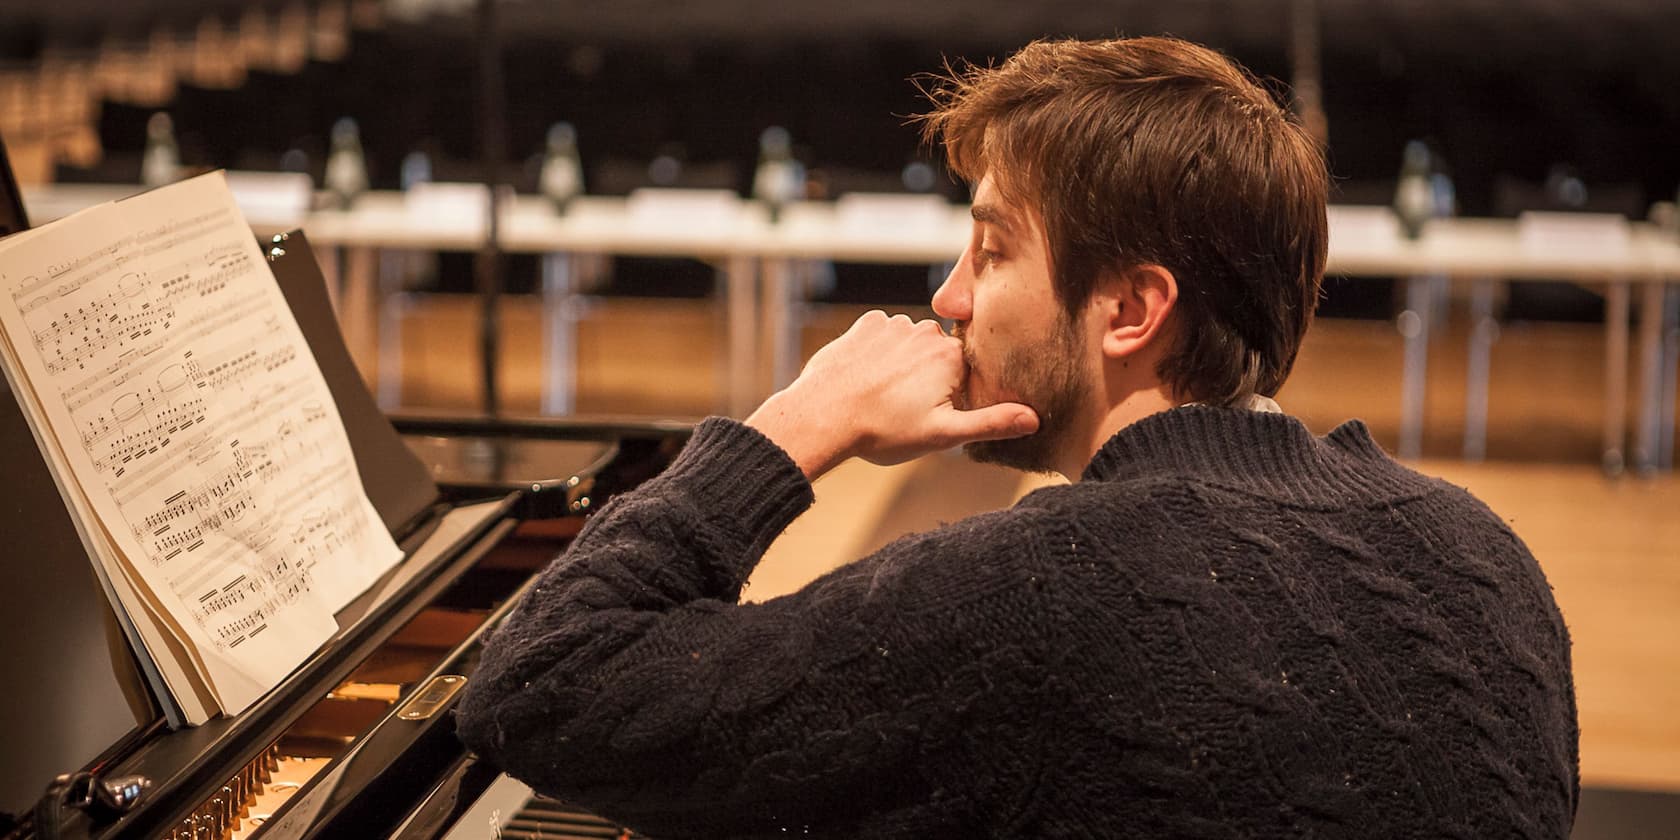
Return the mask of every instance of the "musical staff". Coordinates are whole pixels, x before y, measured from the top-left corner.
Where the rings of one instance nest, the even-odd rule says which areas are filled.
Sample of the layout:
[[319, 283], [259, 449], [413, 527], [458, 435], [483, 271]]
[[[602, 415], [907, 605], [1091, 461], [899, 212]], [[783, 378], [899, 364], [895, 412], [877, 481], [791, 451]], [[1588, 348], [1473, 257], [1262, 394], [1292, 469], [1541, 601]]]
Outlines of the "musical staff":
[[[172, 358], [181, 353], [190, 351], [198, 336], [234, 327], [257, 313], [262, 304], [256, 301], [243, 301], [226, 308], [207, 309], [184, 317], [171, 325], [179, 328], [131, 342], [120, 348], [104, 347], [107, 352], [85, 362], [74, 371], [83, 378], [63, 384], [60, 395], [74, 410], [80, 410], [91, 402], [128, 383], [155, 358]], [[57, 374], [70, 374], [69, 370], [60, 365]]]

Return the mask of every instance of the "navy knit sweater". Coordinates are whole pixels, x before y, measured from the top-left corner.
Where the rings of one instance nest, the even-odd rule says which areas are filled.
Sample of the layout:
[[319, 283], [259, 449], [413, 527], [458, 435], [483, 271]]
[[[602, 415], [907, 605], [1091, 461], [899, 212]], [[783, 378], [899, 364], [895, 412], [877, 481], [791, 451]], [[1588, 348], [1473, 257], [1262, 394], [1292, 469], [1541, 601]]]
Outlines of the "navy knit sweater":
[[1037, 490], [1011, 508], [904, 538], [781, 599], [738, 605], [741, 586], [772, 539], [812, 501], [811, 489], [789, 457], [752, 428], [708, 419], [667, 472], [603, 508], [489, 642], [459, 712], [460, 736], [483, 756], [534, 786], [656, 837], [1132, 837], [1567, 838], [1578, 796], [1577, 730], [1567, 630], [1536, 560], [1497, 517], [1465, 491], [1406, 469], [1385, 456], [1357, 421], [1318, 439], [1287, 415], [1186, 406], [1126, 427], [1098, 452], [1080, 482]]

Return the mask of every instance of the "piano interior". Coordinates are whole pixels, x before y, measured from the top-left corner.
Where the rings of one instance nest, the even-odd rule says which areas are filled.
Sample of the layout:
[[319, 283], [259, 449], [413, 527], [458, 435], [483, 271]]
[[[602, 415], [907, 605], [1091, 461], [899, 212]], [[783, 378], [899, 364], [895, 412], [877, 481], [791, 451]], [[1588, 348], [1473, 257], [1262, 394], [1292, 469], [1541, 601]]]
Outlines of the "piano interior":
[[[263, 836], [262, 827], [279, 816], [295, 796], [315, 784], [368, 733], [394, 714], [425, 702], [432, 689], [415, 694], [430, 677], [434, 685], [450, 678], [434, 676], [446, 659], [482, 631], [494, 611], [509, 601], [581, 526], [581, 518], [525, 521], [439, 596], [406, 622], [334, 688], [297, 717], [279, 738], [227, 779], [218, 791], [173, 827], [169, 840], [238, 840]], [[627, 831], [549, 799], [527, 795], [527, 805], [500, 832], [501, 836], [588, 837], [630, 837]], [[443, 683], [440, 690], [452, 695], [458, 684]]]
[[[501, 500], [487, 531], [462, 532], [440, 556], [399, 566], [410, 574], [344, 621], [344, 632], [251, 709], [198, 726], [169, 731], [122, 639], [77, 532], [19, 405], [0, 377], [0, 471], [15, 487], [32, 488], [0, 512], [15, 557], [0, 593], [0, 611], [35, 635], [32, 643], [0, 650], [0, 664], [24, 686], [24, 712], [0, 727], [9, 754], [0, 764], [0, 838], [64, 837], [212, 840], [254, 837], [475, 837], [462, 820], [490, 790], [517, 793], [490, 834], [513, 837], [532, 827], [543, 837], [629, 837], [625, 830], [538, 796], [479, 762], [456, 740], [448, 710], [477, 663], [477, 640], [578, 530], [590, 509], [663, 469], [689, 434], [688, 424], [597, 422], [556, 418], [407, 418], [394, 422], [376, 406], [340, 336], [320, 264], [301, 231], [276, 236], [270, 263], [338, 405], [370, 500], [394, 533], [426, 511], [457, 513], [474, 502]], [[27, 226], [1, 145], [0, 233]], [[120, 808], [105, 807], [91, 794], [109, 781], [127, 797]]]

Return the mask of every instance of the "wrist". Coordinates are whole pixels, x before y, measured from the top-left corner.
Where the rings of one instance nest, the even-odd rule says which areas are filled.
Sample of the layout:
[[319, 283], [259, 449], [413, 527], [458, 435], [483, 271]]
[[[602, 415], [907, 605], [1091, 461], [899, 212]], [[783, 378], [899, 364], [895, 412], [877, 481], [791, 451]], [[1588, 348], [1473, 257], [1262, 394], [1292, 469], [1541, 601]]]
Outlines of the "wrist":
[[809, 480], [814, 481], [850, 456], [850, 447], [832, 426], [832, 417], [812, 416], [808, 403], [785, 390], [770, 397], [744, 421], [786, 452]]

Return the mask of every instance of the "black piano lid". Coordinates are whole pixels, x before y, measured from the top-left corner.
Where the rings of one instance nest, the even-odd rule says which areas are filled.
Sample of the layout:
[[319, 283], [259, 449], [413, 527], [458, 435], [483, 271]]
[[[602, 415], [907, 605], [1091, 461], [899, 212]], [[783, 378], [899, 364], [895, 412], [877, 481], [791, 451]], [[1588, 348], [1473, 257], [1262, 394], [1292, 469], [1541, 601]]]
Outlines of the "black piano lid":
[[[0, 588], [0, 615], [6, 615], [12, 631], [0, 651], [0, 671], [13, 681], [0, 708], [0, 744], [5, 744], [0, 763], [0, 824], [31, 809], [54, 775], [90, 764], [108, 748], [153, 723], [159, 714], [145, 685], [22, 412], [4, 378], [0, 376], [0, 475], [9, 487], [0, 506], [0, 563], [5, 583]], [[30, 227], [3, 143], [0, 138], [0, 237]]]
[[78, 770], [136, 729], [147, 726], [159, 715], [69, 515], [16, 400], [0, 378], [0, 472], [9, 488], [0, 507], [0, 539], [4, 539], [3, 584], [0, 588], [0, 615], [6, 615], [11, 629], [0, 651], [0, 670], [10, 681], [0, 719], [0, 811], [17, 817], [31, 808], [56, 774]]
[[0, 238], [30, 228], [22, 198], [9, 162], [3, 139], [0, 137]]
[[[55, 775], [82, 769], [159, 724], [162, 715], [129, 647], [21, 409], [4, 378], [0, 376], [0, 476], [9, 488], [0, 504], [0, 572], [0, 610], [12, 629], [0, 652], [0, 670], [11, 682], [0, 712], [0, 828], [31, 809]], [[321, 272], [305, 240], [294, 233], [275, 245], [286, 252], [272, 260], [274, 271], [339, 405], [368, 495], [389, 529], [401, 534], [427, 515], [439, 493], [425, 467], [402, 443], [368, 393], [337, 331]], [[27, 217], [0, 140], [0, 235], [28, 228]]]

